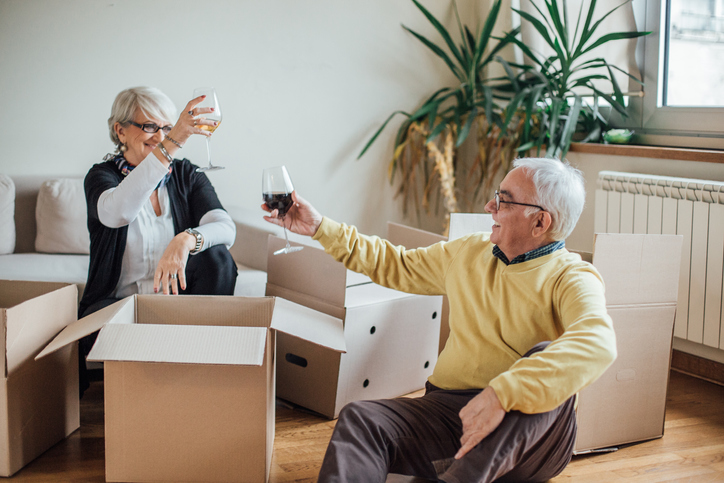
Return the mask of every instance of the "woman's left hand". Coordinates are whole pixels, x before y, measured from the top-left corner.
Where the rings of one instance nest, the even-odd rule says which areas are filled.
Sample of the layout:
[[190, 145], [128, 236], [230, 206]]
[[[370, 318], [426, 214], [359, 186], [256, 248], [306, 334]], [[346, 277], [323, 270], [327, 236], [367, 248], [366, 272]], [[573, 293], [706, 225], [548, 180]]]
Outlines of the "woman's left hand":
[[194, 248], [196, 239], [185, 232], [181, 232], [173, 238], [165, 250], [157, 266], [154, 277], [154, 293], [161, 291], [165, 294], [173, 293], [176, 296], [179, 292], [179, 286], [182, 291], [186, 289], [185, 269], [190, 250]]

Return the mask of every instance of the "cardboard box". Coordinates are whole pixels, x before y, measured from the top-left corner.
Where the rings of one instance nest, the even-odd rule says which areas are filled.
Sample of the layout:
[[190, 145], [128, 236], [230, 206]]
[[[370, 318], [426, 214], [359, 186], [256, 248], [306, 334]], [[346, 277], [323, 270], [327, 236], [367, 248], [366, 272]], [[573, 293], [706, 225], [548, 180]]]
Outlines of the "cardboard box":
[[299, 338], [309, 337], [333, 350], [343, 350], [342, 321], [280, 299], [235, 297], [134, 295], [82, 319], [65, 329], [38, 357], [44, 356], [89, 333], [101, 329], [87, 360], [104, 362], [106, 470], [106, 481], [223, 481], [262, 482], [268, 480], [273, 446], [275, 421], [275, 330], [287, 331]]
[[4, 336], [0, 338], [2, 346], [3, 379], [0, 390], [0, 476], [10, 476], [55, 444], [68, 436], [79, 427], [79, 405], [77, 344], [73, 344], [45, 359], [37, 361], [33, 358], [65, 327], [77, 320], [77, 287], [73, 284], [0, 280], [0, 319]]
[[304, 251], [276, 257], [272, 253], [286, 244], [283, 238], [269, 236], [267, 294], [283, 298], [343, 320], [346, 353], [331, 351], [301, 338], [280, 334], [278, 340], [277, 396], [331, 418], [336, 418], [344, 405], [352, 401], [395, 397], [420, 389], [431, 374], [437, 359], [442, 298], [403, 293], [373, 284], [368, 277], [350, 271], [319, 248], [305, 246]]
[[[593, 264], [604, 279], [608, 312], [613, 321], [616, 334], [618, 357], [609, 369], [595, 382], [580, 392], [577, 410], [578, 430], [574, 453], [583, 454], [598, 451], [609, 451], [620, 445], [663, 437], [666, 397], [673, 337], [673, 328], [678, 292], [679, 270], [683, 238], [678, 235], [628, 234], [595, 234], [593, 254], [580, 253], [583, 259]], [[451, 220], [451, 238], [475, 231], [487, 231], [490, 215], [472, 214], [456, 214]]]
[[[442, 241], [447, 241], [448, 238], [442, 235], [412, 228], [392, 222], [388, 222], [387, 227], [387, 240], [396, 245], [401, 245], [408, 249], [412, 249], [429, 246]], [[442, 301], [440, 323], [440, 334], [438, 348], [438, 356], [444, 347], [449, 336], [449, 302], [447, 296], [442, 296]]]
[[577, 413], [578, 432], [574, 453], [581, 454], [641, 441], [662, 437], [664, 432], [665, 409], [673, 336], [673, 327], [677, 302], [682, 237], [677, 235], [597, 234], [594, 241], [593, 264], [601, 274], [605, 282], [607, 307], [616, 331], [618, 357], [611, 367], [594, 383], [580, 392]]

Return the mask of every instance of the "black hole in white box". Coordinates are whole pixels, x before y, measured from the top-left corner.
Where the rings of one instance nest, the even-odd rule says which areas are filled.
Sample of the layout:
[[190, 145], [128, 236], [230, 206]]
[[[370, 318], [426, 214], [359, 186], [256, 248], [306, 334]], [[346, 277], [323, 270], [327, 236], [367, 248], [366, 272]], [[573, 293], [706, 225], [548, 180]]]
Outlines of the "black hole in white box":
[[365, 387], [365, 388], [369, 386], [369, 379], [365, 379], [363, 383], [363, 387]]
[[291, 353], [287, 353], [285, 356], [285, 360], [290, 363], [293, 364], [297, 365], [301, 367], [307, 367], [308, 363], [306, 359], [304, 358]]
[[433, 320], [436, 319], [437, 315], [437, 312], [433, 312], [432, 317]]
[[426, 361], [424, 365], [424, 367], [426, 370], [429, 366], [429, 361]]
[[370, 330], [370, 334], [374, 334], [376, 331], [376, 327], [374, 326], [372, 326]]

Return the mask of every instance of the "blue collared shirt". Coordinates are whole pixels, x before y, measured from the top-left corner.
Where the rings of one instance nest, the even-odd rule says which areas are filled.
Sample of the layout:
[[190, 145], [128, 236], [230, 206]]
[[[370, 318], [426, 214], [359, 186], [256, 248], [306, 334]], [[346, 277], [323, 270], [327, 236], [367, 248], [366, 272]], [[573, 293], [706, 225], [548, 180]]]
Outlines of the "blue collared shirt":
[[565, 243], [562, 239], [561, 241], [557, 241], [530, 251], [516, 257], [511, 261], [509, 261], [505, 254], [499, 248], [496, 244], [493, 248], [493, 255], [508, 265], [520, 263], [534, 259], [554, 252], [565, 247]]

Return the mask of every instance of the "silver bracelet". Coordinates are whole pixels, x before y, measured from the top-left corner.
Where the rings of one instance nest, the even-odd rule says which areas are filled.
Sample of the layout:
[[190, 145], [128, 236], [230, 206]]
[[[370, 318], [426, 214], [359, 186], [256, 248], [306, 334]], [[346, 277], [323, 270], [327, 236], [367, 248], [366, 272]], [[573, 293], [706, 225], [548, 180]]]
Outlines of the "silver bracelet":
[[179, 148], [182, 148], [183, 146], [175, 140], [169, 136], [167, 135], [166, 134], [165, 139], [168, 140], [174, 144]]
[[169, 162], [169, 163], [173, 163], [173, 158], [171, 157], [166, 149], [162, 143], [162, 142], [158, 144], [158, 146], [163, 155]]

